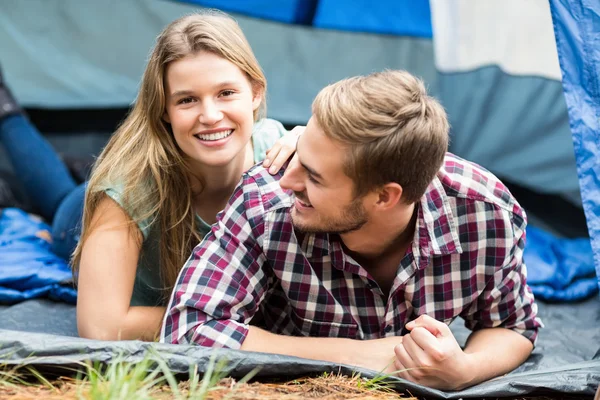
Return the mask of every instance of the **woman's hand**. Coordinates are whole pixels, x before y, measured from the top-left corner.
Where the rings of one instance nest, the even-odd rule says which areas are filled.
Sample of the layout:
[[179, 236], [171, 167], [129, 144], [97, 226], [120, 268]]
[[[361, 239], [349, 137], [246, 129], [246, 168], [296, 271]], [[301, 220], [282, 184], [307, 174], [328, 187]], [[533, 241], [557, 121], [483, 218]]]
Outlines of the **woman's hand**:
[[273, 146], [273, 147], [266, 152], [266, 158], [263, 162], [263, 167], [268, 168], [270, 174], [276, 174], [287, 160], [296, 152], [296, 145], [299, 137], [304, 131], [306, 127], [304, 126], [296, 126], [287, 134], [281, 137]]

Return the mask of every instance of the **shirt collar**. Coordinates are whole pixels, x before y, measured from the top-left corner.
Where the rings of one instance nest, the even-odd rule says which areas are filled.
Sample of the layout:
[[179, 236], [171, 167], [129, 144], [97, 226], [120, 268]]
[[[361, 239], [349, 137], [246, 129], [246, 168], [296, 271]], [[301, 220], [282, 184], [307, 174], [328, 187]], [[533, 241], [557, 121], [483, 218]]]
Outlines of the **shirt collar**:
[[448, 197], [441, 182], [437, 176], [436, 176], [427, 189], [419, 204], [419, 211], [413, 244], [413, 252], [416, 263], [419, 269], [425, 268], [429, 263], [429, 259], [431, 255], [443, 255], [459, 253], [463, 252], [459, 239], [458, 228], [454, 214], [450, 205]]

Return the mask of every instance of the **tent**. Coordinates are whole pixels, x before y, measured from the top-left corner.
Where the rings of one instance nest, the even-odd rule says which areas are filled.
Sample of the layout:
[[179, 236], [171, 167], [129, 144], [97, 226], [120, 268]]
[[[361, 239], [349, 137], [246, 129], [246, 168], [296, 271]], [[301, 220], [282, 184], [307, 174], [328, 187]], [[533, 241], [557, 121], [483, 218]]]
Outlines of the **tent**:
[[[447, 109], [452, 125], [451, 151], [484, 166], [505, 180], [527, 211], [532, 229], [540, 228], [547, 234], [539, 259], [572, 260], [556, 252], [571, 245], [559, 241], [579, 237], [590, 255], [591, 274], [558, 274], [554, 268], [540, 280], [546, 291], [556, 292], [563, 283], [585, 278], [585, 292], [597, 291], [600, 270], [599, 167], [600, 63], [599, 6], [590, 0], [497, 0], [482, 2], [475, 0], [391, 0], [346, 2], [341, 0], [191, 0], [187, 1], [153, 0], [91, 2], [82, 8], [78, 0], [12, 2], [0, 2], [0, 52], [7, 81], [36, 124], [45, 132], [60, 131], [47, 137], [60, 150], [68, 154], [96, 153], [107, 138], [106, 120], [117, 121], [133, 101], [147, 54], [157, 33], [170, 21], [201, 6], [216, 7], [234, 13], [253, 47], [269, 81], [269, 116], [290, 125], [306, 122], [310, 114], [310, 103], [320, 88], [343, 77], [389, 68], [402, 68], [421, 76]], [[593, 297], [573, 303], [540, 302], [540, 314], [547, 327], [540, 332], [539, 345], [527, 362], [510, 374], [463, 391], [444, 393], [398, 380], [397, 389], [437, 398], [497, 397], [531, 394], [593, 394], [600, 381], [600, 299]], [[38, 299], [0, 307], [0, 361], [10, 364], [26, 363], [57, 369], [83, 359], [107, 362], [120, 353], [135, 361], [151, 346], [156, 346], [174, 371], [185, 372], [190, 363], [205, 366], [211, 350], [136, 342], [97, 342], [76, 338], [73, 305]], [[263, 376], [288, 376], [338, 370], [339, 366], [289, 357], [275, 357], [231, 351], [226, 354], [237, 377], [261, 364]], [[454, 323], [455, 334], [464, 341], [466, 331]], [[0, 169], [8, 167], [0, 151]]]

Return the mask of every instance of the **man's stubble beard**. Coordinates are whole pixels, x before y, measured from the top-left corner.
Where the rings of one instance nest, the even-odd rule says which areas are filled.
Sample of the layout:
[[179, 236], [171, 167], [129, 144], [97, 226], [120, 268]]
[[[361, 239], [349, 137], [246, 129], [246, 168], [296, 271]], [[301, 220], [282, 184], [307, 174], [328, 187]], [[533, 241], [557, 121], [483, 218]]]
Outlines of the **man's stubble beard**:
[[361, 202], [361, 198], [357, 198], [350, 203], [339, 216], [323, 221], [319, 224], [303, 224], [295, 213], [298, 211], [292, 206], [291, 213], [292, 222], [295, 228], [302, 232], [309, 233], [327, 233], [340, 235], [356, 231], [363, 227], [368, 221], [365, 210]]

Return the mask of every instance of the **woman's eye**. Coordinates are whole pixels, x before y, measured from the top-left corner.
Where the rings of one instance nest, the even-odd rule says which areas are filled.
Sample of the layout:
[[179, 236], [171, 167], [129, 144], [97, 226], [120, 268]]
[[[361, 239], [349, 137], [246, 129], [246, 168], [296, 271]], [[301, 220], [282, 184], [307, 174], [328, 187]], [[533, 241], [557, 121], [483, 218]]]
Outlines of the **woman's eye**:
[[185, 97], [187, 98], [183, 98], [178, 101], [177, 104], [186, 104], [191, 103], [194, 99], [191, 97]]
[[308, 177], [309, 181], [315, 184], [316, 184], [320, 183], [310, 174], [308, 174]]
[[225, 97], [233, 95], [235, 92], [232, 90], [225, 90], [221, 92], [221, 96], [225, 96]]

